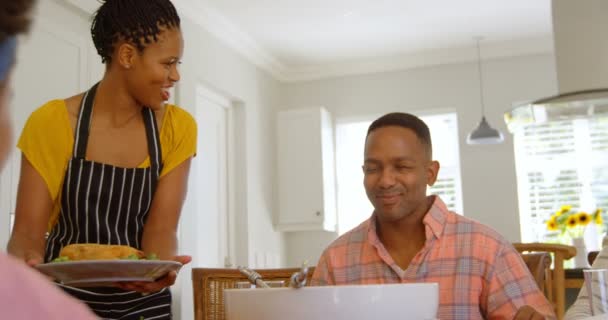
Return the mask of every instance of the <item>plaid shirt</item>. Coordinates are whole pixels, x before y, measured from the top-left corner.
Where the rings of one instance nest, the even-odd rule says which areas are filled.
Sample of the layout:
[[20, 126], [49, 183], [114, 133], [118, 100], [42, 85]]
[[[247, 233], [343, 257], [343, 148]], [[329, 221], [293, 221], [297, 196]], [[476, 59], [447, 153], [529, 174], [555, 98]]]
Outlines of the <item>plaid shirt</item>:
[[538, 288], [527, 267], [516, 250], [502, 237], [495, 231], [475, 221], [466, 218], [449, 211], [437, 195], [433, 204], [423, 220], [425, 226], [426, 240], [424, 247], [412, 260], [407, 269], [403, 270], [396, 264], [377, 236], [374, 215], [354, 229], [341, 236], [326, 249], [320, 259], [314, 273], [312, 280], [312, 285], [331, 285], [430, 282], [438, 283], [440, 296], [438, 315], [440, 320], [457, 319], [512, 319], [521, 306], [530, 305], [549, 319], [555, 318], [552, 307]]

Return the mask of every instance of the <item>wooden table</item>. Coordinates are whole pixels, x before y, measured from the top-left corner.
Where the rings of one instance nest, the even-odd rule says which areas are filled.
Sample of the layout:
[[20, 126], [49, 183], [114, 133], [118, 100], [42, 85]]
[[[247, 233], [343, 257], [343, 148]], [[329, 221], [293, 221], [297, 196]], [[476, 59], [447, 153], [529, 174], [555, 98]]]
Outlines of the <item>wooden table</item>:
[[587, 268], [576, 268], [572, 269], [564, 269], [565, 273], [565, 288], [568, 289], [581, 289], [584, 283], [584, 276], [583, 271]]

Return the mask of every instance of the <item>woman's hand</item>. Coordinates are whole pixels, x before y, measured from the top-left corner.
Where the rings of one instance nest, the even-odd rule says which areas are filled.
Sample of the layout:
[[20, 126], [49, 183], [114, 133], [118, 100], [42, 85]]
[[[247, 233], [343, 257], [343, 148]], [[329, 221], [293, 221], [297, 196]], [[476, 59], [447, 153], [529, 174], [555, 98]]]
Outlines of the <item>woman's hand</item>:
[[28, 266], [33, 267], [34, 267], [39, 264], [42, 264], [44, 261], [43, 257], [39, 254], [35, 252], [30, 252], [26, 253], [23, 259]]
[[[16, 246], [13, 246], [10, 255], [16, 258], [24, 263], [28, 266], [33, 268], [38, 265], [44, 263], [43, 256], [39, 253], [35, 251], [31, 250], [26, 251], [24, 250], [20, 250], [13, 248]], [[40, 273], [44, 276], [50, 281], [56, 281], [53, 277]]]
[[33, 250], [25, 250], [18, 248], [18, 246], [14, 244], [15, 241], [11, 242], [8, 247], [9, 248], [8, 252], [10, 255], [27, 264], [28, 266], [33, 267], [39, 264], [43, 263], [43, 256], [39, 253]]
[[[140, 281], [134, 282], [122, 282], [116, 283], [116, 287], [120, 288], [127, 291], [134, 291], [147, 294], [159, 291], [174, 284], [177, 277], [177, 271], [171, 271], [165, 276], [160, 278], [153, 282], [144, 282]], [[185, 265], [190, 262], [192, 258], [189, 256], [175, 256], [173, 260], [181, 263]]]
[[[7, 247], [9, 254], [27, 264], [28, 266], [33, 267], [44, 262], [43, 254], [32, 248], [39, 247], [38, 241], [34, 240], [29, 237], [25, 236], [19, 236], [18, 232], [13, 232], [12, 236]], [[43, 239], [39, 241], [45, 241]]]

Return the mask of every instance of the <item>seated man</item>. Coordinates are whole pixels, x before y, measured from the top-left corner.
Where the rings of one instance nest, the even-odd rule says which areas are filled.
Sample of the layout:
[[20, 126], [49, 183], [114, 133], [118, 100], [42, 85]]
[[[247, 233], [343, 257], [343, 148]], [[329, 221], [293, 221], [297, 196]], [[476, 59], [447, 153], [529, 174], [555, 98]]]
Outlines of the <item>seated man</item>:
[[477, 222], [449, 211], [439, 197], [426, 195], [427, 185], [432, 186], [437, 178], [439, 163], [432, 160], [432, 147], [429, 129], [423, 121], [413, 115], [402, 113], [390, 113], [376, 120], [369, 126], [364, 151], [364, 185], [368, 197], [375, 209], [371, 217], [357, 227], [338, 238], [322, 254], [312, 279], [312, 285], [330, 285], [433, 282], [439, 283], [439, 319], [555, 319], [552, 307], [539, 289], [518, 252], [502, 237], [495, 231]]

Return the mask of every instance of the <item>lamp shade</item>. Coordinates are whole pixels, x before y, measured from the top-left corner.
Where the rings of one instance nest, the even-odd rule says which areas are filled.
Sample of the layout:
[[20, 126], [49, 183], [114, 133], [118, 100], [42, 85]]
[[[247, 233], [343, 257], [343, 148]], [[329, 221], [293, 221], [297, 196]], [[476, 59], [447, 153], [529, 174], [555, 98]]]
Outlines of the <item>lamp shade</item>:
[[502, 132], [491, 127], [483, 115], [481, 120], [477, 127], [468, 135], [467, 140], [467, 144], [498, 144], [503, 142], [504, 138]]

